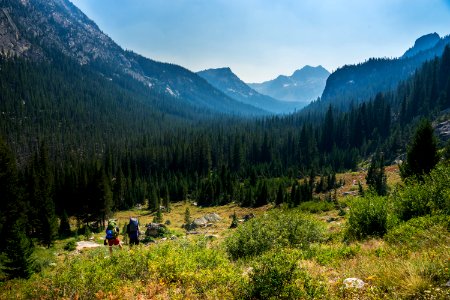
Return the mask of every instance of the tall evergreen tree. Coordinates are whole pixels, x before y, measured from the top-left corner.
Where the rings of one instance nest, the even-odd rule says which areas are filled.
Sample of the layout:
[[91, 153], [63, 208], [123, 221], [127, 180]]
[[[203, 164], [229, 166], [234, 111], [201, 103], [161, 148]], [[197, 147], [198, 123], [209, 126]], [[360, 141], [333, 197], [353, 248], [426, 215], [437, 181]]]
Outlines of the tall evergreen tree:
[[31, 271], [33, 246], [31, 241], [26, 232], [26, 224], [27, 220], [26, 215], [26, 206], [22, 199], [18, 183], [18, 176], [15, 159], [11, 151], [4, 141], [0, 138], [0, 235], [0, 239], [4, 242], [0, 244], [0, 252], [6, 253], [6, 265], [1, 267], [6, 274], [13, 278], [18, 277], [27, 278], [31, 275]]
[[29, 183], [30, 181], [31, 185], [30, 192], [28, 196], [35, 212], [33, 215], [35, 219], [34, 222], [37, 235], [41, 243], [50, 248], [56, 238], [58, 230], [58, 225], [53, 196], [53, 179], [48, 156], [48, 150], [44, 144], [42, 143], [40, 151], [36, 154], [32, 164]]
[[381, 196], [385, 196], [387, 193], [387, 178], [385, 173], [384, 164], [384, 157], [383, 153], [378, 153], [373, 156], [367, 173], [366, 180], [367, 186]]
[[[15, 159], [12, 152], [5, 142], [0, 138], [0, 207], [0, 239], [4, 241], [3, 231], [3, 227], [6, 223], [9, 215], [16, 213], [17, 203], [20, 199], [19, 200], [19, 195], [18, 176], [17, 172]], [[0, 247], [1, 250], [1, 244]]]
[[33, 245], [31, 239], [26, 235], [25, 217], [20, 217], [10, 222], [6, 227], [5, 238], [5, 251], [7, 258], [7, 260], [3, 271], [13, 278], [19, 277], [22, 278], [28, 278], [32, 272], [32, 268], [33, 259], [32, 261]]
[[103, 169], [97, 171], [95, 180], [95, 184], [93, 194], [93, 201], [95, 202], [93, 214], [97, 216], [103, 228], [106, 224], [106, 220], [110, 217], [112, 213], [113, 201], [113, 197], [109, 181]]
[[277, 194], [275, 202], [275, 205], [278, 206], [282, 204], [284, 200], [284, 193], [283, 184], [280, 184], [278, 188]]
[[406, 162], [402, 164], [400, 169], [402, 178], [405, 179], [412, 176], [416, 176], [420, 178], [425, 174], [428, 174], [434, 167], [438, 163], [439, 159], [437, 144], [437, 140], [434, 134], [433, 128], [429, 120], [423, 119], [419, 124], [407, 152]]

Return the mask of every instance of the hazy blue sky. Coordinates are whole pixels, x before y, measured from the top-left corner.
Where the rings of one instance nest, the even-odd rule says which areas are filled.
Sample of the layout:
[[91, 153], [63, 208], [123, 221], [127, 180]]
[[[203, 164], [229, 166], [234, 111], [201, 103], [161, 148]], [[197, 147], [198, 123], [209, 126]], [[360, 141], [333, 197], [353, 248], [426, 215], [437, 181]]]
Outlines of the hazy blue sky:
[[193, 71], [197, 71], [209, 68], [229, 66], [245, 82], [259, 82], [271, 79], [280, 74], [290, 75], [293, 71], [305, 65], [322, 65], [330, 71], [344, 65], [361, 62], [370, 57], [398, 57], [413, 44], [416, 38], [424, 34], [436, 32], [443, 36], [450, 34], [450, 0], [177, 0], [70, 0], [99, 25], [101, 29], [125, 49], [129, 49], [153, 59], [181, 65]]

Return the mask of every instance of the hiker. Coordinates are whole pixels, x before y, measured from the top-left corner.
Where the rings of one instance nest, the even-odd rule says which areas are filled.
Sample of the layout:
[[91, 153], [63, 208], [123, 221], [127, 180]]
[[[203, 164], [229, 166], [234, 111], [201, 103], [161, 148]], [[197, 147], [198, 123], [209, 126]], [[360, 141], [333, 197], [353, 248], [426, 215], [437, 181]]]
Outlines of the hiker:
[[109, 251], [111, 256], [112, 254], [112, 246], [115, 245], [119, 246], [122, 250], [122, 246], [118, 237], [119, 235], [119, 228], [117, 225], [115, 220], [109, 220], [108, 223], [108, 227], [107, 225], [105, 240], [104, 245], [109, 245]]
[[139, 234], [140, 236], [139, 227], [139, 223], [137, 218], [130, 218], [129, 224], [127, 226], [127, 233], [129, 238], [129, 242], [130, 248], [133, 244], [135, 245], [139, 245]]

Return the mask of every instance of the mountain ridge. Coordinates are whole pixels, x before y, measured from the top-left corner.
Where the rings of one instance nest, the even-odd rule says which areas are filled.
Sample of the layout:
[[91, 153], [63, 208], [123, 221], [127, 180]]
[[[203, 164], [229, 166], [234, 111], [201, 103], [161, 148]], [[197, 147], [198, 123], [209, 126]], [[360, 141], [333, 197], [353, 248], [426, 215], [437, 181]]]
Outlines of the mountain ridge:
[[291, 112], [302, 107], [301, 104], [277, 100], [269, 96], [263, 95], [254, 90], [245, 83], [228, 67], [208, 69], [197, 72], [197, 73], [212, 85], [223, 92], [230, 97], [241, 102], [255, 106], [274, 113], [286, 113]]
[[326, 80], [330, 74], [327, 70], [320, 65], [315, 67], [307, 65], [302, 68], [295, 71], [290, 76], [282, 75], [277, 76], [275, 79], [259, 83], [248, 83], [249, 86], [262, 94], [268, 95], [276, 99], [287, 101], [292, 101], [301, 102], [307, 104], [321, 95], [325, 86]]
[[[339, 68], [328, 77], [325, 88], [320, 99], [305, 107], [305, 113], [314, 110], [325, 110], [330, 104], [341, 110], [348, 110], [351, 105], [371, 100], [378, 93], [388, 92], [396, 88], [400, 82], [410, 77], [423, 63], [436, 57], [440, 57], [444, 51], [445, 47], [450, 44], [450, 36], [446, 36], [441, 38], [435, 43], [433, 47], [411, 48], [404, 53], [416, 53], [412, 56], [407, 55], [397, 58], [371, 58], [362, 63], [351, 65], [345, 65]], [[421, 44], [420, 40], [423, 36], [417, 39], [419, 45]], [[432, 37], [436, 35], [431, 34]]]

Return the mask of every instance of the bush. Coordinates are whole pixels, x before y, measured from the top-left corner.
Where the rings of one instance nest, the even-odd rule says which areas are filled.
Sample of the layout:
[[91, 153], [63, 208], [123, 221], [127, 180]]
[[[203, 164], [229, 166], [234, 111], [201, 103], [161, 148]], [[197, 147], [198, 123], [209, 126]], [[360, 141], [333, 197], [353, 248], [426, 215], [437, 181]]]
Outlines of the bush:
[[351, 203], [349, 217], [346, 230], [346, 237], [352, 239], [362, 239], [371, 236], [378, 236], [382, 237], [387, 231], [388, 219], [388, 215], [387, 202], [385, 197], [368, 194], [363, 198], [357, 198]]
[[76, 244], [75, 240], [71, 239], [73, 240], [71, 240], [68, 242], [67, 243], [64, 247], [64, 250], [69, 251], [74, 251], [76, 248]]
[[299, 205], [299, 209], [303, 211], [313, 213], [317, 213], [329, 211], [334, 209], [335, 208], [335, 204], [331, 202], [327, 201], [306, 201], [308, 202], [304, 202]]
[[311, 243], [321, 240], [323, 236], [323, 230], [320, 224], [311, 218], [299, 212], [299, 209], [286, 211], [278, 210], [274, 210], [263, 216], [252, 219], [236, 229], [234, 233], [225, 240], [225, 246], [230, 256], [234, 259], [249, 257], [261, 254], [273, 248], [289, 246], [303, 249], [307, 249]]
[[297, 261], [298, 256], [295, 252], [289, 251], [273, 251], [265, 254], [258, 258], [254, 261], [250, 270], [248, 284], [244, 293], [245, 294], [238, 298], [251, 299], [316, 299], [324, 296], [325, 292], [325, 288], [319, 281], [312, 278], [307, 271], [300, 268]]
[[410, 219], [410, 220], [399, 225], [389, 230], [385, 237], [385, 240], [392, 245], [404, 246], [408, 248], [416, 250], [425, 247], [431, 247], [445, 243], [449, 243], [445, 241], [449, 238], [450, 224], [450, 216], [440, 215], [442, 216], [427, 216]]
[[395, 209], [398, 216], [401, 220], [408, 220], [412, 218], [427, 215], [445, 214], [450, 215], [450, 166], [443, 164], [439, 164], [429, 175], [423, 176], [421, 180], [415, 179], [410, 179], [405, 187], [394, 193], [393, 197], [395, 205]]

